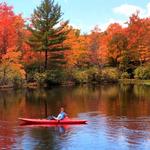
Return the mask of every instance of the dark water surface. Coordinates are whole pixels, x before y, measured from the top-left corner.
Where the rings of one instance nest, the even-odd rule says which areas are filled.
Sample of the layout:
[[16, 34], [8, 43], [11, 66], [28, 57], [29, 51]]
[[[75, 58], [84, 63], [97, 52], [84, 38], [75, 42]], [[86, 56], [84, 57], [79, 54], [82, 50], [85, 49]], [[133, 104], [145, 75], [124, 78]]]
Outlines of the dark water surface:
[[[0, 92], [0, 149], [25, 150], [150, 150], [150, 86], [116, 85], [104, 85], [97, 87], [67, 87], [55, 88], [47, 90], [17, 90], [19, 91], [8, 90]], [[76, 125], [54, 126], [20, 126], [17, 117], [43, 118], [50, 114], [58, 114], [59, 107], [63, 105], [71, 118], [85, 119], [89, 121], [87, 125]]]

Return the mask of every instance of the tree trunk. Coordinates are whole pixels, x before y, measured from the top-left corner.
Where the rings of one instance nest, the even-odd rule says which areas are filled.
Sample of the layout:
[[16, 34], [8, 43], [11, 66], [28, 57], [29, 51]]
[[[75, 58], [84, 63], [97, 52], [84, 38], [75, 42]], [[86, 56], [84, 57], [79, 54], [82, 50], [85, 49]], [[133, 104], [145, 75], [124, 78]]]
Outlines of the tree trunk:
[[45, 53], [45, 68], [44, 66], [45, 72], [47, 70], [48, 58], [48, 50], [46, 48]]

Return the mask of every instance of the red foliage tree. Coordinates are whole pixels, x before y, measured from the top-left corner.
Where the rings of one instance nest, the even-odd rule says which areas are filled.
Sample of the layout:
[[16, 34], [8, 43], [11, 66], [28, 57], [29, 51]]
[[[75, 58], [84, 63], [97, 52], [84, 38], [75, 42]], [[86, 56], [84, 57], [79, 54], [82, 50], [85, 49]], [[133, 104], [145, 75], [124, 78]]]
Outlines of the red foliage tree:
[[[110, 41], [114, 35], [118, 33], [122, 33], [123, 31], [122, 26], [117, 23], [113, 23], [115, 24], [110, 24], [106, 30], [107, 31], [105, 31], [101, 34], [100, 43], [99, 52], [101, 59], [102, 63], [106, 63], [108, 59], [108, 57], [110, 57], [113, 55], [111, 54], [110, 53], [109, 48], [108, 46]], [[116, 55], [115, 52], [114, 50], [114, 55]], [[117, 51], [116, 52], [117, 54]]]
[[128, 38], [129, 43], [128, 48], [130, 52], [131, 59], [134, 61], [140, 61], [141, 64], [147, 61], [149, 61], [150, 53], [149, 49], [150, 47], [150, 40], [149, 42], [150, 34], [150, 19], [148, 18], [143, 18], [141, 19], [138, 14], [138, 12], [135, 14], [134, 14], [129, 18], [128, 27], [125, 32]]
[[13, 7], [9, 6], [5, 3], [0, 3], [0, 54], [2, 57], [2, 54], [6, 54], [8, 50], [9, 49], [16, 47], [15, 50], [20, 50], [22, 49], [23, 37], [24, 24], [24, 20], [21, 15], [15, 15], [13, 11]]

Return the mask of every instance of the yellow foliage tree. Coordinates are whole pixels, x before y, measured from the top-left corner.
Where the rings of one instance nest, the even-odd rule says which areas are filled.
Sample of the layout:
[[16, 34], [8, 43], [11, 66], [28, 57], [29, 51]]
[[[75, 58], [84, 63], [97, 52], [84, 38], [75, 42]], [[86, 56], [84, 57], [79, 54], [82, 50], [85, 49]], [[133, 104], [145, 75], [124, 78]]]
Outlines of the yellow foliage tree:
[[3, 55], [0, 66], [0, 81], [2, 85], [11, 84], [13, 84], [17, 79], [22, 80], [24, 80], [26, 74], [20, 59], [21, 57], [21, 53], [19, 51], [15, 51], [11, 49], [7, 53]]

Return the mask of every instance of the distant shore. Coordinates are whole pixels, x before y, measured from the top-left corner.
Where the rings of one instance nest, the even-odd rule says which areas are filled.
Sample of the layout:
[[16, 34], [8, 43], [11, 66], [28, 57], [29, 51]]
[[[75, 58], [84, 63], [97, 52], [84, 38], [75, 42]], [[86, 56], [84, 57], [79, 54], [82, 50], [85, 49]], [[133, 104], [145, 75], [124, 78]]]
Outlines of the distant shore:
[[[150, 85], [150, 80], [146, 80], [132, 79], [119, 79], [119, 83], [128, 84], [143, 85]], [[21, 86], [23, 87], [20, 88], [28, 88], [35, 89], [39, 87], [41, 87], [35, 82], [33, 83], [27, 83]], [[0, 90], [9, 89], [11, 89], [16, 88], [11, 85], [1, 85], [0, 88]], [[66, 84], [58, 85], [61, 86], [68, 86], [69, 84], [69, 86], [74, 85], [75, 85], [75, 84], [68, 82], [68, 85]], [[106, 82], [107, 81], [95, 84], [96, 85], [100, 85], [104, 83], [108, 83], [107, 84], [111, 83], [112, 85], [113, 82]], [[15, 89], [21, 89], [19, 88], [15, 87], [17, 88]], [[47, 87], [45, 86], [40, 86], [43, 87]], [[115, 83], [116, 83], [118, 82], [114, 82]]]
[[131, 84], [144, 85], [150, 85], [150, 80], [146, 80], [132, 79], [119, 79], [119, 82], [125, 84]]

